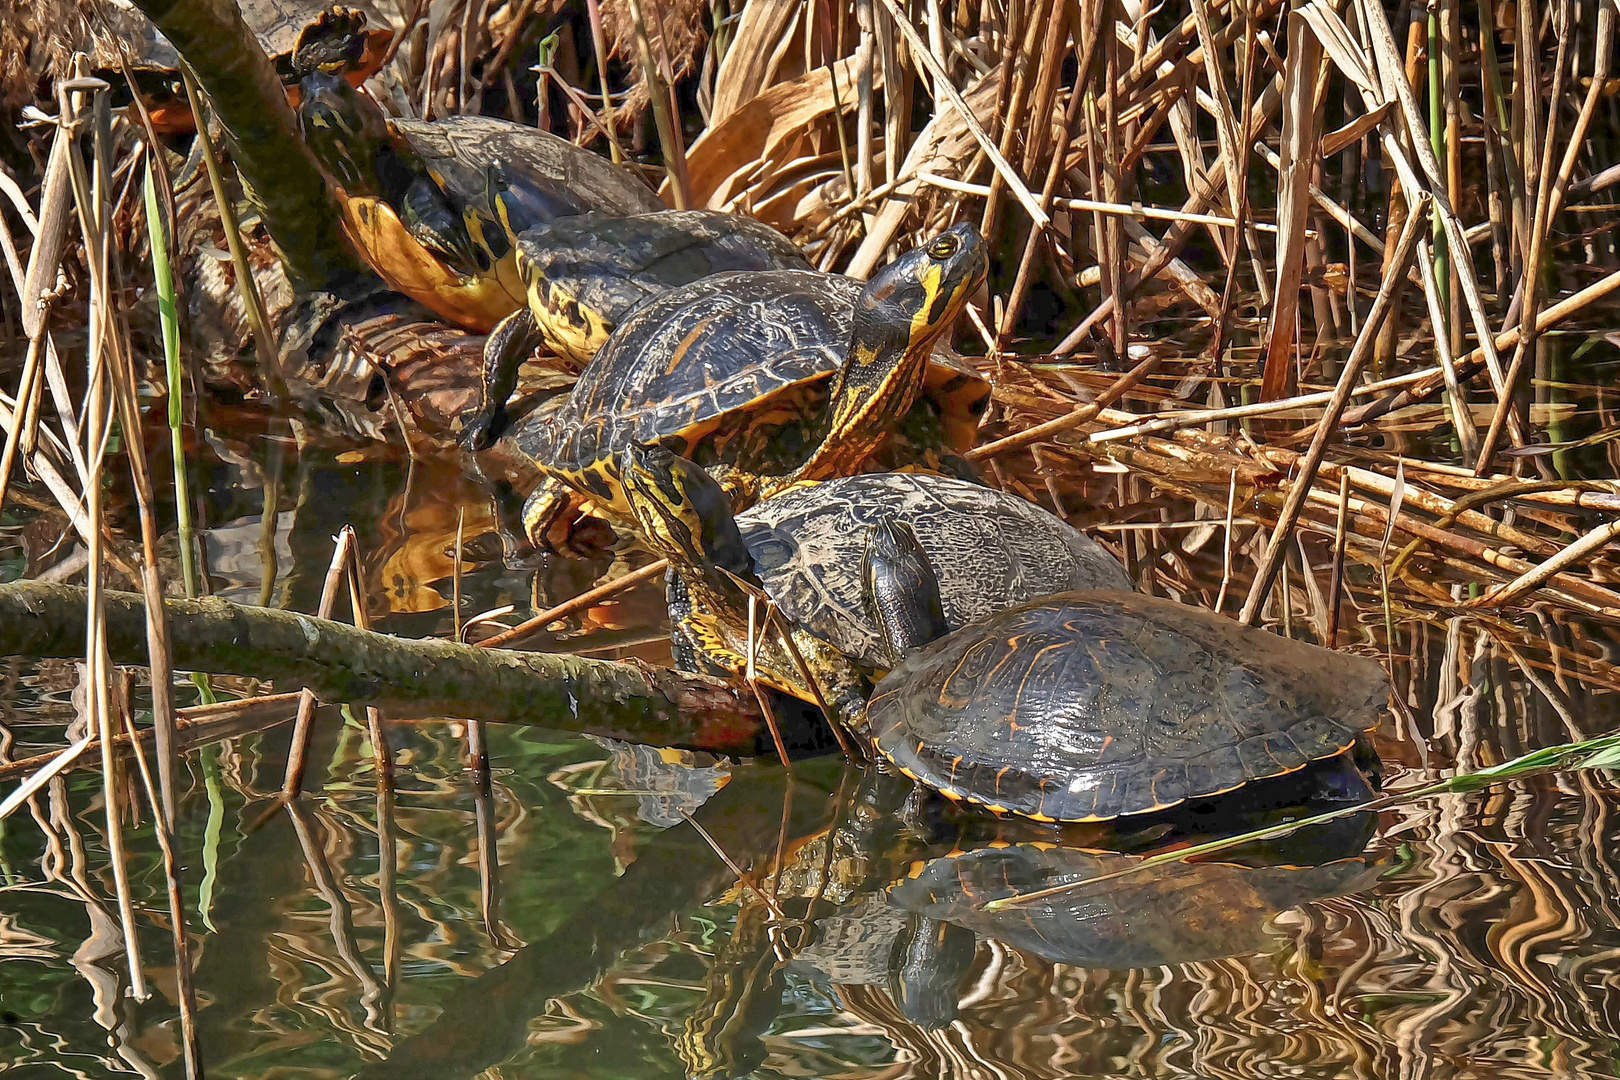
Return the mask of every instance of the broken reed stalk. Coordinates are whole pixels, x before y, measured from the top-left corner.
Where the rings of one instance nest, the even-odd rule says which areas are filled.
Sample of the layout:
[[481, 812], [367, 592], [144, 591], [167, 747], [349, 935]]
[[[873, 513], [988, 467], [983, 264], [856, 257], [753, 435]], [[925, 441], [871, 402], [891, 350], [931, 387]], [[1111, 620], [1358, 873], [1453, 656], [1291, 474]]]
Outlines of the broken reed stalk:
[[[178, 749], [187, 751], [221, 740], [252, 732], [263, 731], [293, 719], [292, 712], [301, 692], [290, 692], [177, 709], [176, 730]], [[89, 752], [100, 753], [101, 743], [94, 733], [89, 733], [85, 738], [65, 749], [0, 764], [0, 782], [26, 776], [23, 786], [16, 789], [0, 804], [0, 821], [4, 819], [57, 774], [89, 766], [78, 759]], [[132, 740], [128, 733], [115, 736], [114, 751], [122, 755], [130, 751]], [[153, 742], [152, 732], [136, 730], [136, 736], [143, 744]]]
[[1346, 529], [1349, 500], [1349, 471], [1340, 470], [1339, 497], [1334, 536], [1332, 564], [1327, 605], [1328, 615], [1323, 641], [1324, 648], [1336, 649], [1344, 580], [1344, 572], [1347, 534]]
[[[361, 569], [362, 556], [355, 536], [349, 546], [349, 556], [345, 563], [345, 574], [351, 606], [352, 621], [357, 629], [370, 632], [371, 625]], [[392, 786], [393, 761], [381, 710], [369, 704], [366, 708], [367, 726], [372, 745], [374, 766], [377, 772], [379, 786]]]
[[[102, 742], [102, 788], [108, 849], [132, 996], [142, 1002], [149, 996], [141, 960], [123, 836], [121, 770], [112, 750], [113, 730], [112, 672], [108, 657], [103, 596], [103, 536], [106, 529], [103, 513], [103, 486], [99, 481], [112, 426], [111, 367], [107, 362], [107, 340], [112, 328], [112, 300], [108, 284], [110, 208], [105, 205], [109, 178], [105, 166], [105, 142], [99, 137], [109, 110], [107, 82], [86, 76], [87, 60], [75, 56], [75, 76], [59, 84], [60, 121], [69, 131], [68, 168], [89, 271], [90, 287], [86, 396], [83, 431], [87, 483], [83, 494], [90, 531], [86, 569], [84, 657], [85, 718]], [[76, 141], [87, 123], [96, 142], [95, 163], [89, 169], [80, 155]]]
[[1389, 274], [1383, 280], [1370, 311], [1316, 429], [1316, 434], [1291, 484], [1277, 524], [1258, 563], [1252, 585], [1238, 620], [1246, 625], [1253, 625], [1258, 620], [1298, 515], [1304, 503], [1331, 440], [1338, 432], [1338, 422], [1364, 366], [1371, 357], [1378, 330], [1387, 314], [1417, 245], [1419, 225], [1425, 223], [1431, 203], [1426, 195], [1421, 195], [1407, 219], [1397, 243]]
[[550, 624], [589, 607], [628, 588], [656, 578], [668, 569], [668, 561], [661, 559], [577, 595], [515, 626], [476, 643], [481, 648], [509, 648], [543, 631]]
[[[316, 698], [312, 691], [305, 689], [300, 694], [294, 730], [288, 752], [281, 796], [288, 799], [296, 797], [301, 791], [305, 776]], [[317, 609], [317, 616], [324, 619], [330, 618], [340, 585], [344, 584], [346, 568], [351, 557], [355, 536], [352, 526], [345, 526], [339, 533], [324, 581]]]

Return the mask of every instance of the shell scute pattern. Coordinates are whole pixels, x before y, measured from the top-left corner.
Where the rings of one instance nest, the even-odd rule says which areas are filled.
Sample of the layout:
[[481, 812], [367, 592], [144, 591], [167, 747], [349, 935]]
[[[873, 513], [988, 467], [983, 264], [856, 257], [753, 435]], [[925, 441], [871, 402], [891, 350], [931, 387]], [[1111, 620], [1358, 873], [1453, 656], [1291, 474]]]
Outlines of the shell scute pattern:
[[1368, 660], [1294, 643], [1170, 601], [1131, 594], [1073, 593], [1005, 612], [912, 653], [883, 681], [868, 713], [880, 749], [927, 784], [946, 783], [967, 799], [1008, 806], [1015, 813], [1065, 820], [1095, 820], [1151, 811], [1290, 772], [1350, 748], [1359, 731], [1375, 726], [1389, 687], [1380, 667]]
[[[834, 371], [849, 335], [854, 300], [861, 286], [851, 280], [792, 270], [719, 274], [664, 293], [635, 309], [585, 369], [567, 405], [530, 435], [532, 443], [523, 449], [537, 459], [564, 469], [581, 467], [626, 445], [630, 438], [671, 442], [669, 435], [700, 433], [725, 414], [748, 407], [771, 392]], [[646, 357], [669, 357], [668, 364], [646, 363]]]
[[595, 213], [562, 219], [524, 234], [519, 243], [527, 284], [538, 278], [566, 282], [577, 305], [598, 312], [611, 312], [620, 318], [644, 302], [667, 291], [670, 287], [725, 272], [765, 269], [762, 258], [780, 267], [811, 268], [796, 247], [776, 230], [750, 217], [704, 211], [663, 211], [651, 215], [608, 219]]
[[769, 593], [790, 619], [873, 669], [887, 667], [886, 649], [864, 606], [859, 568], [868, 530], [889, 515], [912, 525], [939, 579], [946, 622], [954, 629], [976, 622], [1009, 606], [1051, 594], [1078, 589], [1130, 589], [1130, 582], [1116, 561], [1096, 543], [1052, 515], [1021, 498], [955, 478], [913, 473], [882, 473], [841, 478], [784, 492], [738, 516], [739, 526]]
[[518, 209], [534, 219], [514, 223], [518, 231], [554, 218], [595, 210], [624, 215], [653, 212], [665, 208], [658, 196], [624, 169], [547, 132], [493, 117], [461, 116], [452, 123], [395, 119], [394, 127], [404, 135], [447, 190], [491, 218], [499, 219], [494, 197], [504, 191], [517, 190]]

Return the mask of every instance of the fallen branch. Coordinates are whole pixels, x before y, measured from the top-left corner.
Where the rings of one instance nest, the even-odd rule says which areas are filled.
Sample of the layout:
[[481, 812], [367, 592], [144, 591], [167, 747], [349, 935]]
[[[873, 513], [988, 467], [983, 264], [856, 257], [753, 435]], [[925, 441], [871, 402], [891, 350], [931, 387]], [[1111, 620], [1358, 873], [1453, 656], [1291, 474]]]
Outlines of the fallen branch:
[[[640, 742], [734, 754], [754, 754], [767, 736], [755, 701], [718, 680], [627, 662], [481, 648], [432, 639], [402, 639], [314, 617], [210, 599], [165, 601], [174, 632], [174, 663], [176, 670], [249, 675], [276, 681], [284, 691], [306, 686], [325, 701], [359, 703], [386, 710], [395, 716], [453, 716], [532, 725]], [[0, 654], [36, 657], [82, 657], [85, 637], [85, 589], [30, 581], [0, 585]], [[107, 645], [114, 663], [145, 664], [145, 611], [137, 593], [106, 592]]]

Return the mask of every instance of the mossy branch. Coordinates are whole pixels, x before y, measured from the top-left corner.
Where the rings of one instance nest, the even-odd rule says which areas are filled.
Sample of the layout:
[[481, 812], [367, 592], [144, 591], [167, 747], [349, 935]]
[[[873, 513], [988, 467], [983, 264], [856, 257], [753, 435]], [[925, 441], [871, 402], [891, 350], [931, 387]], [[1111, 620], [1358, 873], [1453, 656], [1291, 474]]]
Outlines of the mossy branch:
[[[165, 601], [172, 629], [175, 669], [273, 679], [281, 690], [308, 688], [325, 701], [361, 703], [400, 716], [449, 716], [525, 724], [659, 745], [679, 746], [730, 754], [755, 754], [768, 739], [754, 698], [716, 680], [638, 664], [562, 655], [479, 648], [435, 639], [402, 639], [311, 616], [211, 599]], [[0, 655], [82, 657], [85, 638], [86, 590], [80, 587], [31, 582], [0, 584]], [[108, 647], [114, 663], [144, 664], [146, 619], [140, 595], [105, 592]]]

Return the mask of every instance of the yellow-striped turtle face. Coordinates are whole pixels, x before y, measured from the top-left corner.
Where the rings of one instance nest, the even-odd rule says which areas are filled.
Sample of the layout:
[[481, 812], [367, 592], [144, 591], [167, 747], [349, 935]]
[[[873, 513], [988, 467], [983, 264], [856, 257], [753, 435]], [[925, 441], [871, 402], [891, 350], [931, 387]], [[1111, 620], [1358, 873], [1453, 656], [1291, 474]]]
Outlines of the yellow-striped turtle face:
[[847, 358], [835, 378], [824, 441], [795, 479], [819, 479], [851, 472], [874, 451], [912, 405], [921, 390], [933, 346], [958, 315], [987, 272], [985, 245], [972, 225], [962, 223], [947, 230], [896, 260], [869, 281], [856, 302], [851, 344]]
[[642, 539], [679, 569], [722, 570], [747, 579], [753, 576], [752, 562], [733, 516], [729, 500], [721, 486], [700, 467], [660, 446], [632, 442], [622, 454], [620, 464], [624, 491]]

